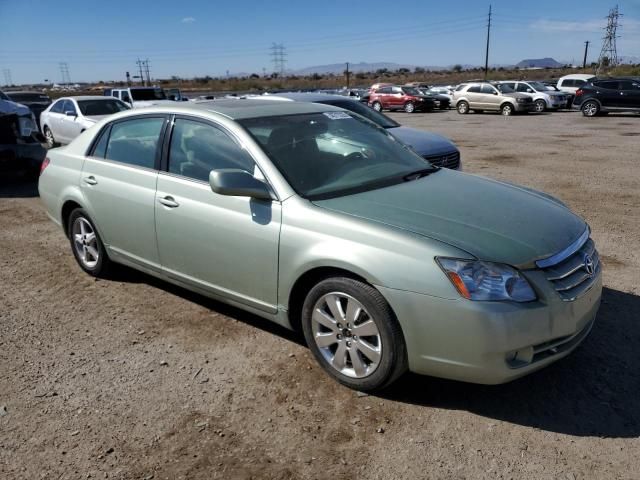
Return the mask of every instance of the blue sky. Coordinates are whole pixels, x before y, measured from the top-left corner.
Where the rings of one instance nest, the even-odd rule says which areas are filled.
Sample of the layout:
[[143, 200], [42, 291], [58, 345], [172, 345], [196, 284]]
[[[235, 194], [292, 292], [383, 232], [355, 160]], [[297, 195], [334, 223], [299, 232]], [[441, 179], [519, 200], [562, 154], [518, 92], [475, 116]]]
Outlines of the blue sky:
[[[60, 83], [59, 62], [68, 62], [72, 82], [123, 79], [125, 71], [134, 72], [137, 57], [150, 59], [152, 77], [211, 75], [216, 76], [231, 72], [272, 72], [268, 48], [275, 42], [285, 44], [288, 69], [343, 62], [391, 62], [424, 65], [483, 64], [486, 20], [489, 3], [476, 0], [434, 1], [428, 0], [395, 2], [374, 0], [318, 1], [246, 0], [233, 2], [210, 0], [152, 1], [0, 0], [0, 70], [10, 69], [13, 83], [41, 82], [45, 79]], [[616, 1], [590, 0], [567, 1], [549, 0], [493, 0], [494, 19], [490, 63], [501, 64], [515, 63], [525, 58], [553, 57], [560, 61], [581, 62], [585, 40], [591, 40], [590, 60], [595, 60], [601, 47], [605, 16]], [[618, 50], [621, 55], [640, 56], [640, 0], [619, 1], [622, 16]], [[6, 80], [0, 71], [0, 85]]]

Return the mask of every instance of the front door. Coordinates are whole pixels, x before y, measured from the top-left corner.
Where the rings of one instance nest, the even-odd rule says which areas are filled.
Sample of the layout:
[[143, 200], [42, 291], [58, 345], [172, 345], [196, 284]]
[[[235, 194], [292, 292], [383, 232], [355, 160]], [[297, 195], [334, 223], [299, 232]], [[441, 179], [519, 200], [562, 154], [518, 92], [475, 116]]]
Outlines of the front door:
[[163, 116], [156, 115], [131, 118], [116, 122], [102, 132], [99, 140], [91, 153], [84, 162], [81, 179], [81, 187], [87, 202], [87, 208], [99, 231], [107, 249], [112, 256], [119, 260], [135, 264], [156, 271], [160, 270], [157, 249], [154, 216], [155, 196], [159, 162], [160, 141], [167, 119]]
[[279, 202], [215, 194], [207, 181], [212, 169], [233, 168], [246, 170], [259, 177], [260, 173], [252, 158], [223, 128], [204, 121], [186, 117], [179, 117], [175, 119], [169, 147], [167, 171], [159, 173], [155, 206], [157, 238], [162, 268], [166, 275], [182, 282], [267, 312], [276, 313], [278, 250], [281, 219], [281, 207]]

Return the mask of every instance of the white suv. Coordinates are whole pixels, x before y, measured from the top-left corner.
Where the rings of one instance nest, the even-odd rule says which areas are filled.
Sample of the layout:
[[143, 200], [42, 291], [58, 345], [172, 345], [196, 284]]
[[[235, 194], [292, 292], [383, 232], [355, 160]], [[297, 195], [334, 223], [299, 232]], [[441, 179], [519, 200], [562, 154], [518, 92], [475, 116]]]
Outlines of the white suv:
[[568, 95], [564, 92], [553, 91], [540, 82], [532, 81], [500, 81], [499, 84], [508, 86], [517, 92], [528, 95], [533, 99], [535, 112], [544, 112], [545, 110], [552, 109], [567, 108]]

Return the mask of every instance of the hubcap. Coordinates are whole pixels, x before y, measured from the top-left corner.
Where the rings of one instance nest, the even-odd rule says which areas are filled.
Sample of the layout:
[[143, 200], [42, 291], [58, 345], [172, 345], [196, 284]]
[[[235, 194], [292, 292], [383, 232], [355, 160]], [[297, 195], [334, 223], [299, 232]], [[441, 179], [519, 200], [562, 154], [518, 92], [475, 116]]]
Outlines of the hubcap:
[[46, 138], [48, 146], [53, 146], [54, 144], [54, 139], [52, 133], [48, 128], [45, 133]]
[[378, 366], [382, 356], [382, 342], [379, 330], [374, 320], [359, 301], [346, 293], [338, 292], [331, 292], [321, 297], [314, 306], [312, 318], [312, 329], [314, 341], [327, 363], [343, 375], [353, 378], [363, 378], [372, 374]]
[[414, 109], [414, 108], [413, 104], [410, 103], [405, 106], [405, 111], [409, 113], [412, 113]]
[[541, 101], [537, 101], [535, 105], [537, 113], [538, 112], [543, 112], [545, 109], [545, 104]]
[[511, 107], [509, 106], [505, 106], [502, 111], [503, 115], [510, 115], [511, 113]]
[[90, 223], [84, 217], [78, 217], [73, 224], [72, 232], [75, 250], [78, 257], [83, 265], [90, 269], [94, 268], [97, 264], [99, 259], [99, 253], [96, 235]]
[[467, 109], [467, 105], [465, 103], [461, 103], [458, 107], [459, 112], [464, 113], [466, 113]]
[[585, 112], [590, 116], [594, 116], [597, 112], [597, 108], [595, 104], [591, 103], [590, 103], [585, 106]]
[[374, 103], [373, 108], [377, 111], [381, 111], [382, 107], [381, 108], [381, 104], [377, 103]]

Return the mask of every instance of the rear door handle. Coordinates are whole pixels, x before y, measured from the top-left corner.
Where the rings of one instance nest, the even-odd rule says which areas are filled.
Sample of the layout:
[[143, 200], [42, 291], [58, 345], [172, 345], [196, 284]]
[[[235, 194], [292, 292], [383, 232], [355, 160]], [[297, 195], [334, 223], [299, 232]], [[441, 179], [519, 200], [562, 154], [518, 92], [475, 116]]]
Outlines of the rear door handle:
[[171, 208], [175, 208], [179, 206], [179, 203], [175, 201], [174, 197], [169, 196], [165, 196], [163, 197], [159, 197], [158, 199], [159, 203], [160, 203], [167, 207]]
[[90, 185], [95, 185], [98, 183], [94, 176], [89, 176], [84, 178], [84, 182]]

